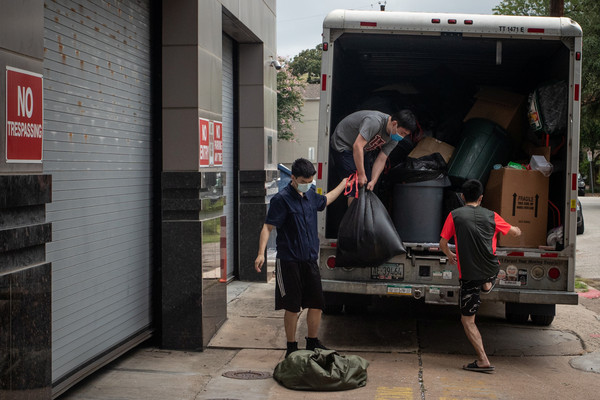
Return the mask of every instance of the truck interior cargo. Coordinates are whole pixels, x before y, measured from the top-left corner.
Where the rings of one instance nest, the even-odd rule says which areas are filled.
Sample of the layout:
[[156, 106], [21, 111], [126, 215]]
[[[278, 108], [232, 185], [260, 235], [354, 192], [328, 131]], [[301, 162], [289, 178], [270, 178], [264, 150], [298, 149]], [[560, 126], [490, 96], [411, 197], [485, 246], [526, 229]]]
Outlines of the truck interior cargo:
[[[553, 169], [548, 181], [549, 202], [547, 224], [544, 234], [569, 216], [565, 189], [568, 184], [568, 151], [567, 139], [568, 112], [563, 113], [562, 130], [549, 134], [531, 129], [528, 117], [529, 96], [542, 86], [555, 85], [564, 87], [562, 103], [566, 109], [569, 100], [570, 50], [566, 44], [556, 38], [497, 38], [455, 33], [429, 33], [424, 31], [417, 34], [403, 34], [344, 33], [335, 39], [329, 50], [334, 52], [331, 79], [331, 133], [344, 117], [355, 111], [367, 109], [377, 110], [390, 114], [403, 109], [410, 109], [416, 115], [422, 131], [399, 144], [389, 157], [389, 162], [375, 190], [393, 217], [394, 185], [401, 183], [403, 178], [389, 172], [406, 160], [408, 155], [417, 143], [430, 136], [457, 150], [462, 138], [475, 123], [468, 120], [478, 100], [490, 93], [512, 102], [515, 108], [501, 130], [506, 137], [506, 153], [499, 164], [505, 166], [510, 162], [528, 165], [533, 149], [548, 149], [546, 156]], [[336, 238], [339, 223], [347, 207], [345, 199], [339, 198], [327, 211], [325, 234], [327, 238]], [[445, 203], [449, 197], [456, 199], [456, 190], [462, 183], [460, 179], [451, 179], [443, 188]], [[327, 189], [331, 190], [339, 183], [330, 156]], [[490, 164], [481, 180], [485, 187], [491, 168]], [[446, 216], [449, 207], [446, 203], [442, 217]], [[465, 158], [462, 163], [472, 162]]]

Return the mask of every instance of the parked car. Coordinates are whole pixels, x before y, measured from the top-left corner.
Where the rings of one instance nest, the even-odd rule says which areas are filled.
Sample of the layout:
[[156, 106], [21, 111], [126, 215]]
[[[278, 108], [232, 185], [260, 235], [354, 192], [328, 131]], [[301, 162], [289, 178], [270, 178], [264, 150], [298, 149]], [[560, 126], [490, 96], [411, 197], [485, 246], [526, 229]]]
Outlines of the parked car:
[[584, 180], [580, 173], [578, 173], [578, 196], [585, 196], [585, 187], [586, 185]]
[[579, 199], [577, 199], [576, 211], [577, 219], [577, 234], [583, 234], [584, 232], [584, 221], [583, 216], [582, 207], [581, 203]]

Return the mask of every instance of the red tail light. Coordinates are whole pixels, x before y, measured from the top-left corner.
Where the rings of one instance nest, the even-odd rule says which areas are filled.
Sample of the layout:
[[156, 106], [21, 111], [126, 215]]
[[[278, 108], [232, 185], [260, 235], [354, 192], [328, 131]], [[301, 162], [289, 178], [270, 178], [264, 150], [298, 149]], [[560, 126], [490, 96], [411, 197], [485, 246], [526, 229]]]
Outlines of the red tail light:
[[326, 262], [327, 267], [330, 269], [334, 269], [336, 265], [336, 257], [334, 256], [329, 256]]
[[553, 267], [549, 269], [548, 273], [548, 277], [552, 280], [558, 280], [560, 276], [560, 271], [558, 268], [554, 267]]

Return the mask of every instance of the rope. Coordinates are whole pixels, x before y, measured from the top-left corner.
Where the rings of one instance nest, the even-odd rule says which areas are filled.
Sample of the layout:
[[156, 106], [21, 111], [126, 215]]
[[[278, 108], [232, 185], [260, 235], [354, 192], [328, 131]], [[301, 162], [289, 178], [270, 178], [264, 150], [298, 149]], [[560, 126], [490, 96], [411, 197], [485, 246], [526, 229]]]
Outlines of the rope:
[[358, 198], [358, 181], [357, 172], [351, 174], [348, 178], [344, 192], [344, 195], [347, 195], [351, 193], [354, 187], [356, 189], [355, 194], [355, 198]]

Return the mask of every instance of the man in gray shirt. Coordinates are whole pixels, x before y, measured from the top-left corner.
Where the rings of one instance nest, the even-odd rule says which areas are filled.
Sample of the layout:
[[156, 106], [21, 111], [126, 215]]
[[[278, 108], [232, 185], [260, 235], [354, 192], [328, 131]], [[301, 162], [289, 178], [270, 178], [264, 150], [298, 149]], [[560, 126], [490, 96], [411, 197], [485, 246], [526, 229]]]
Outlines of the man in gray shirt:
[[[364, 110], [352, 113], [339, 122], [331, 138], [331, 152], [335, 165], [340, 180], [356, 172], [358, 186], [367, 185], [367, 190], [372, 190], [384, 168], [387, 158], [399, 141], [408, 135], [416, 133], [417, 127], [417, 122], [413, 113], [408, 110], [403, 110], [390, 116], [378, 111]], [[372, 165], [372, 173], [368, 177], [365, 167], [365, 152], [373, 151], [378, 149], [382, 149]], [[355, 193], [356, 187], [350, 195], [350, 200]]]

